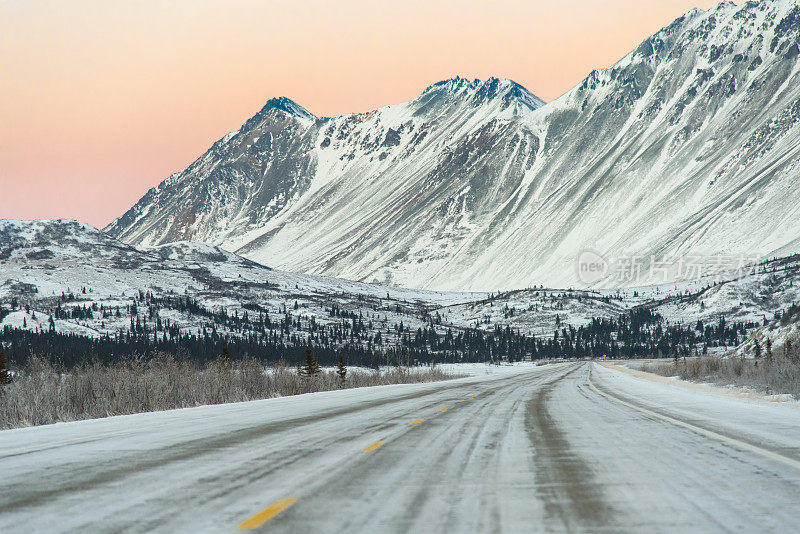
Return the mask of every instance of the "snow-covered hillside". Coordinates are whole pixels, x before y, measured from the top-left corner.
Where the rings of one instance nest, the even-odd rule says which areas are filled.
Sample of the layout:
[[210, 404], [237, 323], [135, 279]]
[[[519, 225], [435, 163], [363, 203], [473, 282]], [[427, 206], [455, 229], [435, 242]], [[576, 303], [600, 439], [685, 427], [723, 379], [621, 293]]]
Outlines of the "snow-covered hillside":
[[[651, 310], [664, 319], [666, 325], [716, 324], [723, 315], [728, 322], [759, 324], [800, 301], [800, 255], [774, 260], [758, 266], [757, 272], [730, 273], [728, 277], [707, 277], [691, 282], [614, 290], [576, 290], [541, 287], [501, 293], [461, 293], [403, 289], [275, 270], [207, 244], [184, 242], [137, 249], [124, 244], [91, 227], [72, 221], [0, 221], [0, 325], [37, 331], [50, 329], [49, 318], [53, 315], [55, 331], [95, 337], [127, 331], [136, 317], [146, 324], [167, 320], [183, 333], [199, 334], [206, 329], [236, 337], [244, 333], [219, 313], [238, 317], [266, 314], [288, 334], [305, 340], [322, 325], [339, 325], [357, 318], [371, 338], [379, 333], [387, 347], [404, 335], [416, 335], [418, 329], [432, 328], [440, 337], [469, 328], [489, 332], [507, 328], [524, 335], [548, 340], [557, 329], [590, 325], [595, 320], [615, 319], [637, 309]], [[181, 300], [189, 297], [203, 310], [188, 311]], [[142, 303], [150, 293], [159, 303], [150, 309]], [[79, 313], [83, 307], [93, 308], [93, 314]]]
[[432, 85], [413, 101], [368, 113], [320, 119], [286, 98], [273, 99], [239, 130], [224, 137], [191, 166], [165, 180], [105, 230], [130, 245], [153, 245], [185, 240], [206, 241], [276, 268], [408, 287], [488, 291], [546, 285], [582, 287], [576, 275], [576, 257], [589, 247], [611, 258], [634, 254], [647, 259], [692, 254], [784, 255], [800, 249], [800, 205], [795, 201], [800, 160], [800, 0], [767, 0], [736, 5], [726, 2], [706, 12], [694, 10], [650, 38], [609, 69], [595, 71], [566, 95], [546, 105], [519, 85], [507, 80], [470, 81], [458, 78]]
[[[13, 299], [17, 304], [16, 310], [0, 319], [0, 326], [45, 330], [56, 305], [67, 309], [96, 306], [91, 317], [55, 318], [55, 331], [96, 337], [107, 334], [113, 335], [129, 327], [130, 317], [115, 315], [114, 310], [142, 301], [142, 294], [149, 294], [162, 299], [192, 298], [209, 311], [241, 315], [257, 306], [271, 316], [272, 322], [300, 320], [304, 325], [313, 318], [319, 324], [341, 322], [340, 317], [331, 317], [331, 308], [363, 316], [373, 332], [383, 331], [384, 338], [393, 336], [386, 327], [403, 322], [406, 329], [424, 327], [429, 323], [428, 312], [433, 308], [485, 299], [489, 295], [478, 293], [449, 293], [392, 288], [310, 275], [300, 275], [274, 270], [210, 245], [202, 243], [182, 242], [139, 249], [128, 246], [89, 226], [70, 220], [0, 221], [0, 311], [9, 309]], [[205, 326], [218, 328], [221, 333], [242, 335], [216, 322], [213, 317], [167, 310], [159, 316], [178, 325], [183, 333], [200, 333]], [[141, 319], [155, 321], [140, 309]], [[293, 324], [288, 329], [302, 331]], [[104, 312], [97, 312], [102, 304]]]

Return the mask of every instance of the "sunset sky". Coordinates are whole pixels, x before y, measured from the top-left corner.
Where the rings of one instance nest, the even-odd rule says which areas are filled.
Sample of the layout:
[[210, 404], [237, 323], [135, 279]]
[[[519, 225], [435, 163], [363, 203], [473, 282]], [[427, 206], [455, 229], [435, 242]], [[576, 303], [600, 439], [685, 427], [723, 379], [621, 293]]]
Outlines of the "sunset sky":
[[225, 133], [236, 129], [272, 96], [287, 96], [321, 117], [358, 112], [413, 99], [429, 84], [458, 75], [471, 78], [503, 77], [515, 80], [546, 101], [553, 100], [583, 79], [592, 69], [608, 67], [651, 34], [694, 7], [709, 8], [718, 2], [698, 0], [523, 0], [502, 1], [232, 0], [214, 2], [203, 0], [0, 0], [0, 218], [74, 218], [101, 228], [128, 209], [150, 187], [192, 162]]

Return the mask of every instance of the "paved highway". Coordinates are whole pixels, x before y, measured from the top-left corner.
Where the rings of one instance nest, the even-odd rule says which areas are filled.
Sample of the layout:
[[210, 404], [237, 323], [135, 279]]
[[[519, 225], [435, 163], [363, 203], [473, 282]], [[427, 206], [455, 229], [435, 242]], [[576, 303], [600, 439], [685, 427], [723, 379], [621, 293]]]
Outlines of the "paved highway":
[[0, 532], [231, 532], [240, 529], [279, 533], [336, 532], [792, 532], [800, 525], [800, 413], [796, 403], [768, 403], [646, 380], [594, 363], [581, 362], [527, 367], [435, 384], [385, 386], [121, 417], [0, 432]]

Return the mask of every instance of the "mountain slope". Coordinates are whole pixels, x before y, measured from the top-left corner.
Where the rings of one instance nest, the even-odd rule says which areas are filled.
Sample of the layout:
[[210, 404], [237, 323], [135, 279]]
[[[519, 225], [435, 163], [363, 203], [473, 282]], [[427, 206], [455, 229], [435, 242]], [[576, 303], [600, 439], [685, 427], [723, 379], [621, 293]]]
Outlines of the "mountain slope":
[[[797, 251], [800, 238], [800, 205], [793, 201], [800, 167], [800, 0], [778, 0], [742, 4], [724, 3], [709, 11], [694, 10], [653, 36], [608, 70], [596, 71], [560, 99], [545, 105], [517, 84], [506, 80], [469, 81], [460, 79], [437, 83], [411, 102], [359, 115], [320, 120], [287, 99], [272, 100], [237, 132], [222, 139], [192, 166], [164, 181], [106, 230], [130, 244], [158, 244], [187, 239], [207, 241], [277, 268], [414, 287], [444, 289], [510, 289], [538, 284], [578, 286], [575, 262], [581, 250], [594, 249], [611, 258], [639, 255], [646, 273], [650, 257], [723, 254], [768, 255]], [[648, 280], [606, 279], [605, 285], [640, 284]], [[674, 265], [669, 278], [682, 277]]]

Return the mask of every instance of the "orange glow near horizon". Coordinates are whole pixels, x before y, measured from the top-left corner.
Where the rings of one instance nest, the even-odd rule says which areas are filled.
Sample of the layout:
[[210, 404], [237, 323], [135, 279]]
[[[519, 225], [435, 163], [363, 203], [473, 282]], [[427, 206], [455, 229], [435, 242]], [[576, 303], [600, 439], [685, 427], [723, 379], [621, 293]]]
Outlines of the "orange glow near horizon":
[[693, 7], [707, 9], [718, 2], [699, 0], [593, 0], [423, 1], [391, 2], [383, 0], [298, 1], [116, 0], [0, 0], [0, 218], [74, 218], [101, 228], [135, 203], [148, 189], [200, 156], [216, 139], [237, 128], [272, 96], [287, 96], [320, 117], [360, 112], [413, 99], [430, 83], [456, 76], [484, 79], [493, 76], [513, 79], [549, 102], [580, 82], [592, 69], [608, 67], [645, 39]]

